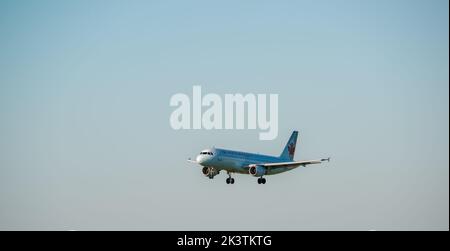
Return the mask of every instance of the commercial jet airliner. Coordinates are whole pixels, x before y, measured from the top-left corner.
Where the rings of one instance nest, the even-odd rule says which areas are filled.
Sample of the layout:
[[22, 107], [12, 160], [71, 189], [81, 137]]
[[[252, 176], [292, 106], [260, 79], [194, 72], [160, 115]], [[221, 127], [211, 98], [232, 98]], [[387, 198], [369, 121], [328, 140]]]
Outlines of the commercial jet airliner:
[[258, 184], [265, 184], [266, 182], [265, 175], [273, 175], [292, 170], [300, 166], [304, 167], [311, 164], [318, 164], [324, 161], [330, 161], [329, 157], [325, 159], [315, 160], [293, 161], [294, 157], [298, 133], [297, 131], [294, 131], [288, 141], [280, 156], [270, 156], [229, 150], [216, 148], [202, 150], [195, 160], [188, 159], [188, 161], [203, 166], [202, 173], [206, 176], [212, 179], [223, 170], [227, 172], [228, 176], [226, 180], [226, 184], [234, 184], [234, 180], [231, 176], [232, 173], [250, 174], [251, 175], [258, 178]]

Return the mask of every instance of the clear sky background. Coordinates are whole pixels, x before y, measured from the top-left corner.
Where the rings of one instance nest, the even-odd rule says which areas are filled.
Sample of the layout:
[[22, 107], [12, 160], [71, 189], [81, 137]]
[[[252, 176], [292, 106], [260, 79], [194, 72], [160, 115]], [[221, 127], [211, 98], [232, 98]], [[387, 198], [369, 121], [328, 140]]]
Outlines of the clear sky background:
[[[304, 1], [37, 1], [0, 1], [0, 230], [104, 230], [370, 230], [449, 230], [449, 2], [445, 0]], [[193, 85], [202, 85], [203, 93], [279, 93], [279, 137], [272, 141], [258, 141], [258, 130], [192, 130], [176, 131], [171, 129], [169, 99], [175, 92], [191, 94]], [[278, 155], [294, 128], [300, 132], [296, 160], [332, 156], [332, 162], [267, 177], [267, 185], [258, 185], [255, 177], [235, 175], [235, 185], [226, 185], [224, 173], [210, 180], [202, 175], [199, 167], [185, 161], [204, 148], [215, 146]]]

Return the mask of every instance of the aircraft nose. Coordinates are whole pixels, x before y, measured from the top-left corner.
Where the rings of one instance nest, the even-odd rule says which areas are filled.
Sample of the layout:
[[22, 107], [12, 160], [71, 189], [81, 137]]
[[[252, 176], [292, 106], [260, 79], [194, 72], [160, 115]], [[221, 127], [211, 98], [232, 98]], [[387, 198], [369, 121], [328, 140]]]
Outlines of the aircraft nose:
[[204, 160], [202, 155], [198, 155], [196, 158], [196, 162], [200, 164], [201, 164], [205, 161]]

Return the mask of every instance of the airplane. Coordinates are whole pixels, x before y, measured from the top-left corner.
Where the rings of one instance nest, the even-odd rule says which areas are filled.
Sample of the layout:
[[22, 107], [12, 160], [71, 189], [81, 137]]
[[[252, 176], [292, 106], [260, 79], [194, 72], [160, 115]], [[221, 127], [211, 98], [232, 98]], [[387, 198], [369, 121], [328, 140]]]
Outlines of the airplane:
[[206, 149], [200, 152], [200, 153], [195, 160], [188, 159], [189, 162], [201, 165], [203, 174], [211, 179], [212, 179], [223, 170], [227, 172], [228, 176], [226, 180], [226, 184], [234, 184], [234, 180], [231, 176], [232, 173], [249, 174], [255, 177], [258, 177], [257, 184], [265, 184], [266, 180], [263, 176], [277, 174], [292, 170], [300, 166], [304, 167], [311, 164], [319, 164], [325, 161], [330, 161], [330, 158], [323, 158], [319, 160], [312, 160], [294, 161], [294, 157], [298, 135], [298, 131], [294, 131], [290, 137], [280, 156], [272, 156], [243, 152], [217, 148]]

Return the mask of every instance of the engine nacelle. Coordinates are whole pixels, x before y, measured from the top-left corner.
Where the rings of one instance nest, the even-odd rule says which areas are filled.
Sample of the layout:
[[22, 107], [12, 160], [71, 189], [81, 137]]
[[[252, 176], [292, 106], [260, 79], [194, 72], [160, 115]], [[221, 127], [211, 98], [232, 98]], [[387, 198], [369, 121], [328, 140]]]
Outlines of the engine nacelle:
[[249, 169], [249, 174], [256, 177], [260, 177], [266, 174], [266, 168], [261, 166], [251, 166]]
[[206, 167], [203, 167], [202, 169], [202, 173], [206, 176], [208, 176], [209, 172], [210, 172], [210, 168]]
[[213, 168], [209, 167], [203, 167], [202, 169], [202, 173], [206, 176], [211, 178], [220, 173], [219, 172], [219, 171]]

